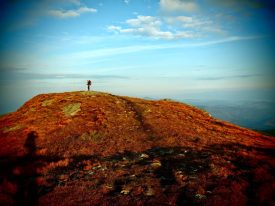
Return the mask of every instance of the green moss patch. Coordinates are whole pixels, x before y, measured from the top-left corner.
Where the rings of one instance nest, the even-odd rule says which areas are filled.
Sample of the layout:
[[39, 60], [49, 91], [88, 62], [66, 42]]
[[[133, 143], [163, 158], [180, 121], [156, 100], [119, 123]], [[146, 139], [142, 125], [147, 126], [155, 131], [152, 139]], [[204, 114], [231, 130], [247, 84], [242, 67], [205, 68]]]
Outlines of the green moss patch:
[[48, 99], [50, 100], [44, 100], [42, 103], [43, 108], [44, 107], [49, 106], [53, 103], [54, 100], [52, 99]]
[[105, 96], [109, 96], [109, 94], [108, 93], [93, 91], [81, 91], [80, 94], [85, 95], [89, 96], [87, 95]]
[[80, 94], [85, 95], [92, 95], [99, 94], [99, 92], [93, 91], [81, 91]]
[[22, 126], [20, 125], [13, 125], [15, 126], [4, 127], [3, 130], [4, 134], [5, 133], [18, 130], [22, 128]]
[[31, 112], [37, 111], [36, 110], [36, 108], [33, 107], [28, 110]]
[[72, 103], [68, 105], [63, 108], [63, 113], [66, 115], [64, 116], [70, 117], [68, 116], [73, 116], [77, 114], [77, 112], [81, 111], [80, 107], [81, 105], [81, 103]]

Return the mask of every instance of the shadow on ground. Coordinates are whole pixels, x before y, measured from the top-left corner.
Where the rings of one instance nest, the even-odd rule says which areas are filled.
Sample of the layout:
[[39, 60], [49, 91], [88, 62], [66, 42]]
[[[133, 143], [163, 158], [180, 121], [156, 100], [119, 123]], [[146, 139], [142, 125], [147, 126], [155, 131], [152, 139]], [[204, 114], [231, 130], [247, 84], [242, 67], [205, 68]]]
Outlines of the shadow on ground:
[[[65, 159], [54, 156], [42, 156], [36, 155], [36, 146], [35, 141], [37, 134], [32, 131], [28, 136], [25, 143], [26, 155], [20, 158], [8, 157], [2, 157], [0, 161], [1, 172], [0, 173], [1, 195], [0, 201], [6, 205], [37, 205], [39, 198], [50, 194], [54, 189], [79, 184], [85, 185], [88, 193], [92, 191], [102, 198], [93, 204], [98, 205], [102, 204], [127, 205], [127, 199], [133, 205], [217, 205], [223, 202], [230, 204], [271, 204], [273, 192], [266, 191], [263, 187], [269, 187], [268, 182], [274, 182], [274, 167], [262, 159], [258, 159], [242, 153], [252, 152], [267, 157], [275, 157], [274, 149], [250, 148], [237, 144], [215, 145], [199, 150], [187, 147], [157, 147], [141, 152], [135, 152], [127, 151], [107, 157], [103, 157], [99, 155], [82, 155], [70, 157], [68, 163], [62, 166], [56, 165], [43, 174], [36, 172], [40, 168]], [[37, 178], [44, 179], [46, 183], [38, 183]]]

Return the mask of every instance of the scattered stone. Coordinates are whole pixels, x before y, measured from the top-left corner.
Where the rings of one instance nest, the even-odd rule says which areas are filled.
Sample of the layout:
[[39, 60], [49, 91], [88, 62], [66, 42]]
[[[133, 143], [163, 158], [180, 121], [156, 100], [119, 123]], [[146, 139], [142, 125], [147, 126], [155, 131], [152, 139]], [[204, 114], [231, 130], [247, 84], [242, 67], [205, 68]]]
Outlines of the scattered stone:
[[60, 175], [59, 178], [60, 181], [64, 181], [68, 180], [69, 176], [70, 175], [64, 174], [62, 175]]
[[130, 193], [130, 190], [127, 188], [126, 188], [120, 191], [122, 192], [119, 193], [126, 195]]
[[152, 110], [148, 109], [144, 112], [150, 113], [151, 111]]
[[111, 192], [113, 190], [113, 186], [111, 185], [106, 185], [104, 186], [103, 186], [102, 190], [103, 194], [107, 194]]
[[144, 159], [149, 158], [149, 155], [148, 155], [144, 153], [142, 153], [140, 157], [141, 158], [146, 158]]
[[101, 168], [101, 165], [96, 166], [92, 167], [93, 170], [97, 170]]
[[195, 197], [197, 199], [205, 199], [207, 197], [204, 195], [200, 194], [196, 194]]
[[94, 174], [94, 172], [92, 171], [88, 171], [87, 174], [90, 175]]
[[154, 160], [151, 164], [152, 167], [154, 168], [158, 168], [162, 166], [161, 162], [158, 160]]
[[132, 190], [132, 186], [130, 185], [124, 185], [122, 188], [121, 192], [120, 193], [125, 195], [129, 194]]
[[145, 190], [145, 195], [148, 196], [154, 196], [155, 194], [155, 192], [153, 188], [152, 187], [148, 187], [146, 191]]

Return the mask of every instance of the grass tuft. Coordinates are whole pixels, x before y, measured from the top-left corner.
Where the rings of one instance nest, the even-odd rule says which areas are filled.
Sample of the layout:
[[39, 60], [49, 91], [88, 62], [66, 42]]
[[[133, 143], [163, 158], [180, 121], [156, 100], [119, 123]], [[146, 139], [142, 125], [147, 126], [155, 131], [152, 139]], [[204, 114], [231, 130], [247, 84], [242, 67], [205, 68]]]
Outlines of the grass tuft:
[[93, 131], [89, 132], [82, 134], [80, 138], [85, 141], [93, 141], [97, 142], [101, 140], [103, 136], [102, 135], [100, 132], [96, 131]]

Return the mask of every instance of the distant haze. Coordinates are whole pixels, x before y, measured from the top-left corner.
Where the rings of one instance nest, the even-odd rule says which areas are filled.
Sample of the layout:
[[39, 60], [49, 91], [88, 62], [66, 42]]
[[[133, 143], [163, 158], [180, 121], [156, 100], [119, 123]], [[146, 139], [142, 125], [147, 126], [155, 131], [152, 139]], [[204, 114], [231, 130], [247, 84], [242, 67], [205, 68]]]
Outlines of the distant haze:
[[233, 123], [242, 127], [259, 130], [266, 130], [275, 128], [275, 114], [274, 107], [275, 101], [241, 101], [237, 102], [227, 101], [212, 101], [214, 100], [206, 101], [202, 101], [188, 100], [189, 103], [198, 107], [206, 111], [214, 117], [223, 120]]

